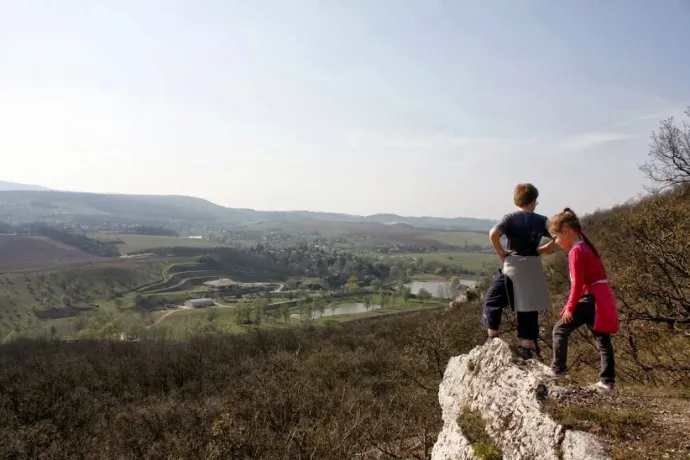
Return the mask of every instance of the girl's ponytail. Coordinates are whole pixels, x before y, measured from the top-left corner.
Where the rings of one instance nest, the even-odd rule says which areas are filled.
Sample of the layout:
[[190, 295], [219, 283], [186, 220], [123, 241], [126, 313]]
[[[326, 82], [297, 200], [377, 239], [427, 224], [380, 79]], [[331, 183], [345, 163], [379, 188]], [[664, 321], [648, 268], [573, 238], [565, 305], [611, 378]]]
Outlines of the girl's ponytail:
[[601, 258], [597, 250], [593, 244], [587, 237], [584, 233], [580, 233], [581, 236], [585, 244], [590, 248], [597, 258]]

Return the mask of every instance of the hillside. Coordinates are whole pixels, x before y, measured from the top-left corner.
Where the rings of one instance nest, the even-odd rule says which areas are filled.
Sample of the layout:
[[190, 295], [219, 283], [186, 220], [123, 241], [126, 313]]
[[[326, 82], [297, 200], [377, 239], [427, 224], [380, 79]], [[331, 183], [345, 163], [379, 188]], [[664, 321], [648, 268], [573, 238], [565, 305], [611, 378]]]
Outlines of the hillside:
[[203, 225], [249, 224], [268, 221], [282, 222], [303, 221], [358, 222], [386, 224], [395, 222], [418, 227], [437, 229], [458, 229], [486, 231], [495, 223], [491, 220], [464, 218], [406, 217], [394, 215], [357, 216], [345, 214], [301, 211], [258, 211], [249, 209], [227, 208], [199, 198], [180, 196], [102, 194], [49, 191], [23, 190], [0, 190], [0, 221], [16, 224], [37, 221], [70, 222], [83, 225], [102, 225], [106, 222], [113, 224], [135, 225], [181, 223]]

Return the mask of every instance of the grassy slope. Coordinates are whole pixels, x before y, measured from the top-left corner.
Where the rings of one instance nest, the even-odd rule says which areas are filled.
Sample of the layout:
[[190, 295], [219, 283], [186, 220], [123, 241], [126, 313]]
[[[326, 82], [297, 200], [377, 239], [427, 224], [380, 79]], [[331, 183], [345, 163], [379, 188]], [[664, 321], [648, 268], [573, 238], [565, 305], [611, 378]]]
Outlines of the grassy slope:
[[34, 313], [54, 309], [60, 309], [67, 305], [98, 304], [100, 309], [108, 310], [116, 305], [115, 294], [129, 291], [139, 286], [160, 280], [169, 264], [162, 262], [117, 262], [34, 272], [8, 273], [0, 275], [0, 334], [19, 329], [30, 329], [51, 323], [39, 321]]

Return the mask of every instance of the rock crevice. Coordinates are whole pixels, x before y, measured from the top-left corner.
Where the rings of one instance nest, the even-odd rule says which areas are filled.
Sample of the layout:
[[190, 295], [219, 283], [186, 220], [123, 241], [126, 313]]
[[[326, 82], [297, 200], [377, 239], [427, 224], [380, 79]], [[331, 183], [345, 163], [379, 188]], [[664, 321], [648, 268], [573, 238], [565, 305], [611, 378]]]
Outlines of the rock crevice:
[[507, 344], [501, 340], [494, 340], [464, 355], [452, 358], [449, 362], [440, 386], [439, 397], [443, 420], [443, 428], [432, 451], [432, 460], [465, 460], [480, 459], [460, 427], [458, 420], [466, 410], [478, 411], [484, 423], [486, 432], [500, 451], [504, 460], [609, 460], [605, 450], [596, 438], [588, 433], [566, 430], [542, 410], [541, 403], [549, 392], [549, 382], [546, 375], [548, 368], [542, 364], [532, 360], [524, 361], [515, 355]]

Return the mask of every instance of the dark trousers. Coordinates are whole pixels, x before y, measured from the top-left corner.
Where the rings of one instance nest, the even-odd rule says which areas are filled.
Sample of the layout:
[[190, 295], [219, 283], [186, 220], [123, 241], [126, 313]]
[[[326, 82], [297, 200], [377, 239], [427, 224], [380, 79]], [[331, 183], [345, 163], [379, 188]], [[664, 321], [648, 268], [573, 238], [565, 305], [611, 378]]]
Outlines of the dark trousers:
[[596, 345], [600, 355], [600, 363], [601, 369], [600, 378], [603, 383], [614, 385], [615, 379], [615, 366], [614, 351], [610, 334], [604, 334], [596, 332], [592, 328], [594, 323], [595, 311], [595, 306], [594, 297], [590, 295], [585, 295], [580, 299], [573, 313], [573, 317], [570, 323], [564, 323], [562, 319], [557, 321], [554, 327], [553, 334], [553, 343], [554, 357], [552, 366], [552, 370], [557, 373], [565, 373], [567, 369], [567, 364], [568, 344], [569, 336], [582, 325], [587, 325], [592, 332], [596, 340]]
[[[504, 308], [510, 307], [512, 310], [513, 298], [513, 292], [512, 281], [499, 271], [494, 277], [485, 296], [484, 307], [482, 321], [483, 325], [488, 329], [495, 330], [499, 330]], [[528, 340], [537, 340], [539, 335], [539, 329], [538, 312], [517, 312], [517, 334], [518, 338]]]

